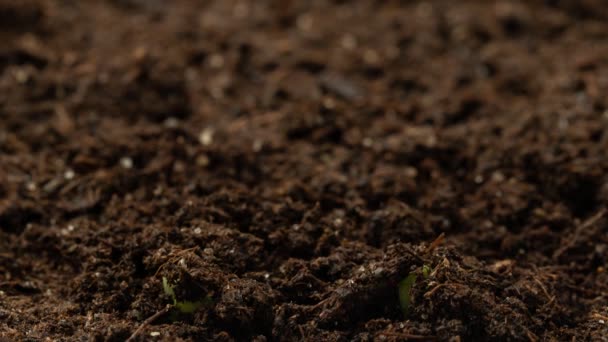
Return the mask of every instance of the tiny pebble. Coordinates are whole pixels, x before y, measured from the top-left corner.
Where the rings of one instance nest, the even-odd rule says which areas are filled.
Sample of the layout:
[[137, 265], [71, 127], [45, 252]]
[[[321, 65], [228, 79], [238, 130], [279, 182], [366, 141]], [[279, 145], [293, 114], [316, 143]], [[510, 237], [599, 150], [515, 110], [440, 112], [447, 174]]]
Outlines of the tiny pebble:
[[505, 179], [505, 178], [504, 174], [499, 171], [497, 171], [492, 174], [492, 180], [499, 183], [504, 181]]
[[373, 65], [378, 64], [380, 60], [380, 58], [379, 54], [375, 50], [369, 49], [364, 52], [363, 57], [364, 61], [368, 64]]
[[67, 180], [70, 180], [74, 178], [75, 176], [75, 172], [73, 170], [69, 169], [67, 170], [66, 170], [64, 174], [64, 178]]
[[214, 69], [218, 69], [223, 67], [225, 63], [224, 58], [222, 55], [218, 54], [213, 54], [209, 59], [209, 63], [210, 67]]
[[204, 146], [208, 146], [212, 144], [213, 140], [213, 130], [209, 128], [205, 128], [199, 135], [199, 142]]
[[313, 26], [313, 17], [307, 14], [303, 14], [298, 17], [296, 21], [296, 24], [299, 30], [304, 31], [308, 31], [312, 30]]
[[173, 117], [168, 117], [163, 123], [163, 125], [167, 128], [177, 128], [179, 125], [179, 121], [177, 118]]
[[35, 182], [29, 181], [26, 185], [27, 190], [32, 192], [36, 190], [37, 188], [37, 186]]
[[347, 50], [354, 50], [357, 46], [357, 41], [356, 37], [350, 34], [346, 34], [348, 35], [343, 36], [341, 40], [341, 47]]
[[204, 154], [200, 154], [196, 159], [196, 164], [201, 167], [205, 167], [208, 166], [210, 161], [208, 156]]
[[324, 107], [327, 109], [333, 109], [336, 107], [336, 103], [334, 99], [330, 97], [325, 97], [322, 102]]
[[412, 167], [406, 167], [405, 170], [405, 175], [410, 178], [414, 178], [418, 175], [418, 171], [416, 168]]
[[260, 152], [262, 150], [263, 146], [263, 141], [261, 140], [255, 140], [253, 143], [252, 148], [254, 152]]
[[125, 169], [129, 169], [133, 168], [133, 160], [129, 157], [124, 157], [120, 159], [120, 165]]

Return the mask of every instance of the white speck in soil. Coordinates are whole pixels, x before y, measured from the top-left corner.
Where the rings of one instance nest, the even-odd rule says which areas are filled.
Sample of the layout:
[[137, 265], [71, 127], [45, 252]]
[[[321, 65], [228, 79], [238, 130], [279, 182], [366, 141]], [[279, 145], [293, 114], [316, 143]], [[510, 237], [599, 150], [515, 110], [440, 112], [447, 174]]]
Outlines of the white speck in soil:
[[133, 160], [129, 157], [124, 157], [120, 159], [120, 164], [122, 168], [127, 169], [132, 169], [133, 167]]
[[73, 170], [69, 169], [67, 170], [66, 170], [64, 174], [64, 178], [67, 180], [72, 180], [75, 176], [75, 172]]
[[214, 134], [213, 130], [209, 128], [204, 128], [199, 135], [199, 142], [204, 146], [208, 146], [212, 144], [213, 142], [213, 134]]
[[27, 190], [31, 192], [35, 191], [37, 188], [37, 186], [35, 182], [31, 181], [26, 184], [26, 186]]

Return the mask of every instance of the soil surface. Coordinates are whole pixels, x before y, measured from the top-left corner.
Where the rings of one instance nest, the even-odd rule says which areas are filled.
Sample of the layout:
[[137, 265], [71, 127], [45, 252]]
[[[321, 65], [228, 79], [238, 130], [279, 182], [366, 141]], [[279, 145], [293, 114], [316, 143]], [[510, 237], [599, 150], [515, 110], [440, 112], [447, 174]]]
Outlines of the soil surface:
[[[608, 134], [608, 8], [603, 0], [442, 1], [238, 0], [195, 1], [179, 0], [0, 0], [0, 338], [4, 341], [375, 341], [608, 341]], [[410, 289], [401, 281], [416, 274]], [[188, 302], [195, 312], [180, 312]]]

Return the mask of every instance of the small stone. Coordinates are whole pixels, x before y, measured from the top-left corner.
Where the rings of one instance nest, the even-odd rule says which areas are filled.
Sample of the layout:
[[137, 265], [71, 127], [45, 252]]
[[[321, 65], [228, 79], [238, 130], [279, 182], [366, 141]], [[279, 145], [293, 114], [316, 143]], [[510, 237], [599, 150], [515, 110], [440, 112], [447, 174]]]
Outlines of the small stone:
[[27, 182], [26, 187], [28, 191], [32, 192], [36, 190], [37, 188], [37, 186], [35, 182], [29, 181], [31, 182]]
[[170, 117], [166, 119], [163, 124], [166, 128], [176, 128], [178, 127], [180, 122], [179, 121], [177, 118], [173, 117]]
[[223, 67], [225, 63], [224, 58], [221, 54], [214, 54], [210, 56], [209, 61], [209, 66], [214, 69], [219, 69]]
[[197, 156], [196, 160], [196, 164], [200, 167], [205, 167], [209, 165], [210, 161], [208, 156], [204, 154], [200, 154], [202, 155]]
[[129, 157], [124, 157], [120, 159], [120, 164], [122, 168], [127, 169], [132, 169], [133, 167], [133, 160]]
[[492, 180], [495, 182], [499, 183], [504, 181], [505, 179], [505, 177], [503, 173], [499, 171], [495, 171], [492, 175]]
[[212, 144], [213, 140], [213, 134], [214, 134], [213, 130], [209, 128], [204, 128], [199, 135], [199, 142], [204, 146], [208, 146]]
[[416, 168], [412, 167], [406, 167], [404, 171], [405, 171], [405, 175], [410, 178], [415, 178], [418, 174], [418, 172]]
[[173, 165], [173, 169], [176, 173], [180, 173], [185, 171], [186, 167], [185, 164], [180, 161], [176, 161]]
[[354, 50], [357, 46], [357, 41], [356, 37], [350, 34], [346, 34], [348, 35], [343, 36], [341, 40], [341, 46], [346, 50]]
[[26, 69], [20, 68], [14, 71], [14, 75], [15, 79], [18, 83], [23, 84], [27, 82], [29, 80], [30, 76]]
[[369, 49], [364, 52], [363, 57], [364, 60], [367, 64], [372, 65], [377, 65], [380, 61], [380, 57], [377, 51], [370, 49]]
[[69, 169], [67, 170], [66, 170], [64, 174], [64, 178], [67, 180], [71, 180], [74, 179], [75, 175], [75, 172], [73, 170]]
[[69, 226], [66, 228], [64, 228], [60, 230], [60, 234], [64, 236], [69, 235], [69, 233], [73, 231], [73, 226]]
[[200, 235], [202, 233], [202, 229], [200, 227], [196, 227], [194, 230], [194, 233], [198, 235]]
[[262, 140], [256, 139], [253, 143], [252, 148], [254, 152], [260, 152], [262, 149], [264, 144]]
[[326, 96], [325, 98], [324, 96], [322, 103], [325, 108], [331, 110], [335, 108], [336, 106], [336, 101], [332, 98], [328, 96]]
[[154, 331], [150, 333], [150, 336], [155, 337], [157, 337], [161, 335], [161, 333], [156, 331]]
[[307, 14], [303, 14], [298, 17], [296, 21], [296, 24], [299, 30], [304, 31], [304, 32], [311, 31], [314, 25], [314, 22], [312, 16]]

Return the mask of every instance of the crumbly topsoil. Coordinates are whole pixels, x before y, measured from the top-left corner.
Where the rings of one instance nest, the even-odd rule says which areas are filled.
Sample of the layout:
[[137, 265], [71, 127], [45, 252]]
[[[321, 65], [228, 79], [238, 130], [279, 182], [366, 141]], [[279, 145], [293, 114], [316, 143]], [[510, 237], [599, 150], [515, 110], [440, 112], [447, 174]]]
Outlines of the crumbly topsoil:
[[[164, 0], [0, 0], [0, 337], [9, 341], [138, 341], [373, 341], [608, 341], [608, 178], [608, 8], [603, 0], [525, 1], [222, 0], [210, 1]], [[205, 301], [193, 315], [162, 311], [173, 300], [162, 290], [165, 277], [180, 301]], [[417, 274], [407, 315], [400, 306], [399, 283], [413, 272]]]

